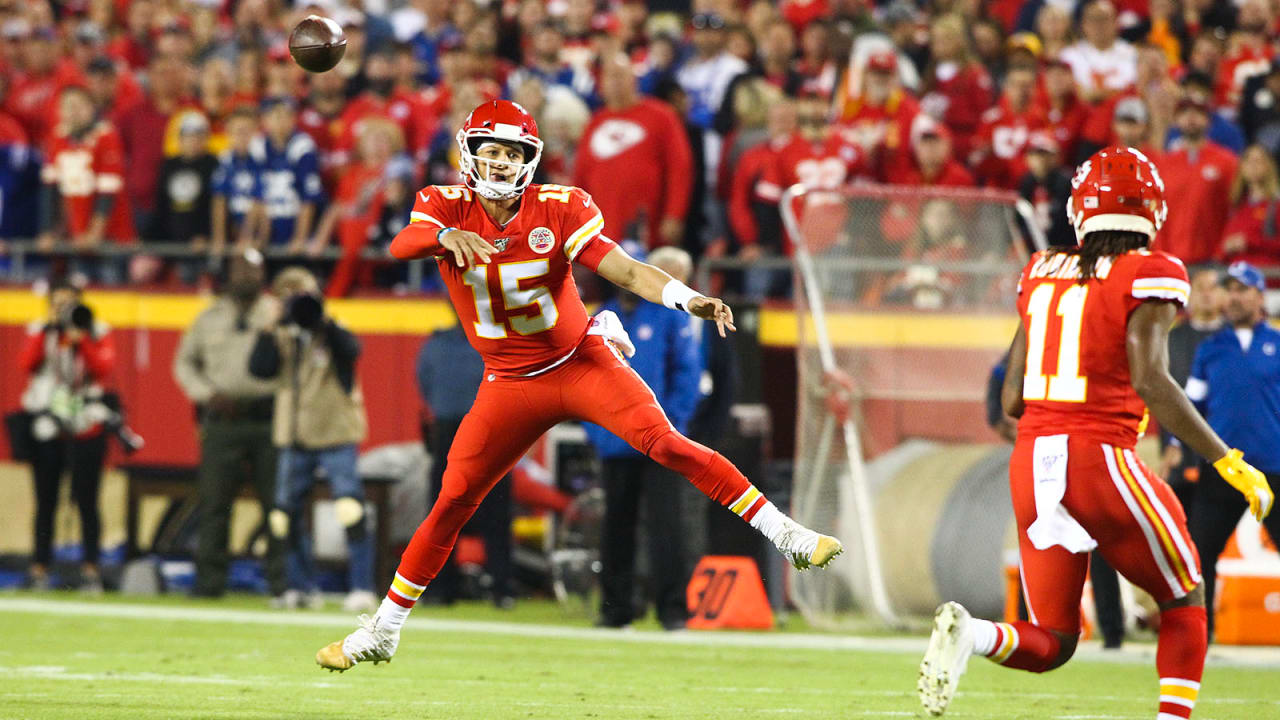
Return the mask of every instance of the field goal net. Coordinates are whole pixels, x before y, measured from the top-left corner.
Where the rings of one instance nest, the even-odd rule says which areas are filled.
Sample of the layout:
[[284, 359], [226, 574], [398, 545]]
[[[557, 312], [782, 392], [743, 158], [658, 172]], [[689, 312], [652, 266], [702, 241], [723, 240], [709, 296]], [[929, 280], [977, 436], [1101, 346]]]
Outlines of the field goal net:
[[[1000, 553], [1004, 553], [1004, 524], [998, 511], [984, 531], [982, 509], [1001, 488], [987, 479], [958, 517], [953, 507], [964, 474], [1001, 447], [984, 420], [988, 375], [1012, 339], [1017, 276], [1030, 250], [1044, 245], [1028, 204], [1009, 193], [951, 188], [910, 188], [868, 185], [821, 192], [792, 187], [782, 198], [782, 215], [795, 252], [798, 388], [792, 515], [806, 525], [839, 536], [847, 550], [827, 571], [792, 575], [791, 595], [809, 623], [835, 628], [870, 614], [890, 626], [929, 612], [940, 595], [971, 582], [994, 585], [977, 604], [989, 607], [1002, 590]], [[957, 554], [940, 563], [938, 542], [953, 544], [974, 531], [984, 536], [975, 545], [993, 546], [971, 563]], [[938, 534], [950, 526], [951, 540]]]

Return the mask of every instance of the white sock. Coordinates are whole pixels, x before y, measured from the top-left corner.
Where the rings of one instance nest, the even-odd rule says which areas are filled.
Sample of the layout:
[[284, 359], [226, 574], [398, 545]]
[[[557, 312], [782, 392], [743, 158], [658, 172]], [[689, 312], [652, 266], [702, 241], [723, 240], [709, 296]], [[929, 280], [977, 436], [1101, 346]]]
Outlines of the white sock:
[[748, 522], [771, 542], [776, 543], [776, 539], [785, 527], [786, 515], [780, 512], [772, 502], [766, 502]]
[[997, 640], [997, 629], [994, 622], [977, 618], [972, 618], [969, 622], [972, 629], [974, 644], [973, 650], [975, 654], [987, 656], [994, 651]]
[[411, 610], [396, 603], [388, 598], [384, 597], [375, 615], [378, 626], [388, 630], [397, 631], [403, 626]]

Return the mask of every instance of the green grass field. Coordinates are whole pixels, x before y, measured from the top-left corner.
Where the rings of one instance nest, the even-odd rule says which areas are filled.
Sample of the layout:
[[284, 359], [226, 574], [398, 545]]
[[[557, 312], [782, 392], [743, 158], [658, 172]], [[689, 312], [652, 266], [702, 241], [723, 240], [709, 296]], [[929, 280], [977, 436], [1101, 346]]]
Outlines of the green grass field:
[[[922, 717], [914, 693], [915, 668], [924, 643], [923, 637], [860, 637], [799, 632], [767, 633], [666, 633], [643, 629], [624, 632], [593, 630], [547, 603], [525, 602], [511, 614], [480, 606], [420, 609], [405, 628], [395, 662], [332, 675], [313, 664], [314, 651], [352, 628], [352, 619], [336, 612], [270, 612], [260, 598], [238, 598], [214, 603], [171, 598], [86, 600], [74, 595], [0, 594], [0, 719], [44, 719], [409, 718], [497, 720], [509, 718], [692, 719]], [[975, 659], [947, 718], [1097, 720], [1155, 718], [1153, 646], [1133, 646], [1118, 655], [1087, 649], [1065, 668], [1041, 677], [1012, 672]], [[1274, 652], [1214, 650], [1196, 716], [1205, 720], [1263, 720], [1280, 717], [1280, 657]]]

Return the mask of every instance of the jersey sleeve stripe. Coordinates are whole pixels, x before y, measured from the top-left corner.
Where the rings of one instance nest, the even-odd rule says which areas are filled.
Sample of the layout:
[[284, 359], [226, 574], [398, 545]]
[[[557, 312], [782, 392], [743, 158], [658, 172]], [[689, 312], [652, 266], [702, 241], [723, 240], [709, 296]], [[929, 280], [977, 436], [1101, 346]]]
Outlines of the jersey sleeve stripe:
[[410, 215], [410, 222], [428, 222], [433, 223], [442, 228], [447, 227], [445, 224], [432, 216], [426, 213], [418, 211], [412, 211]]
[[1169, 287], [1152, 287], [1143, 289], [1135, 288], [1132, 292], [1132, 297], [1139, 299], [1163, 299], [1176, 301], [1182, 305], [1186, 305], [1188, 301], [1188, 292], [1179, 288]]
[[588, 240], [596, 235], [603, 229], [604, 223], [602, 215], [597, 214], [569, 237], [564, 246], [564, 251], [570, 260], [574, 260], [585, 246]]
[[1169, 287], [1181, 289], [1189, 294], [1190, 286], [1188, 282], [1179, 278], [1171, 277], [1145, 277], [1133, 280], [1133, 290], [1155, 287]]

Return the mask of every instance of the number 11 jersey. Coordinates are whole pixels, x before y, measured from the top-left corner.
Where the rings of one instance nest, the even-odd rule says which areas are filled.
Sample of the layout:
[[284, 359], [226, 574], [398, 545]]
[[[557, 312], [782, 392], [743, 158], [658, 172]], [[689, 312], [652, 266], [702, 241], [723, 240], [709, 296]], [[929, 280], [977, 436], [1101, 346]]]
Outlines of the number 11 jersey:
[[1024, 413], [1018, 425], [1019, 439], [1063, 433], [1125, 448], [1134, 447], [1146, 407], [1131, 385], [1126, 345], [1127, 324], [1130, 313], [1147, 300], [1171, 301], [1185, 307], [1189, 293], [1188, 276], [1181, 260], [1160, 251], [1136, 250], [1119, 256], [1099, 258], [1094, 279], [1080, 285], [1079, 257], [1049, 250], [1036, 253], [1024, 269], [1018, 287], [1018, 311], [1027, 336], [1026, 371], [1023, 382]]
[[533, 375], [550, 369], [572, 356], [591, 323], [572, 276], [571, 263], [576, 261], [593, 271], [615, 244], [601, 234], [604, 224], [602, 214], [587, 192], [575, 187], [532, 184], [524, 191], [517, 214], [504, 226], [498, 226], [481, 205], [474, 192], [465, 186], [430, 186], [418, 192], [410, 221], [434, 227], [450, 227], [477, 233], [496, 248], [488, 263], [467, 268], [458, 267], [453, 253], [442, 250], [435, 258], [453, 305], [471, 344], [481, 355], [489, 372], [505, 376]]

